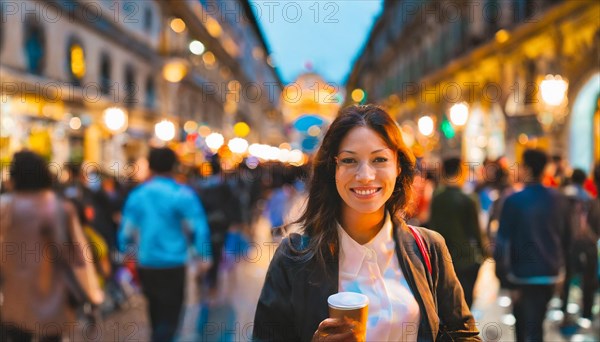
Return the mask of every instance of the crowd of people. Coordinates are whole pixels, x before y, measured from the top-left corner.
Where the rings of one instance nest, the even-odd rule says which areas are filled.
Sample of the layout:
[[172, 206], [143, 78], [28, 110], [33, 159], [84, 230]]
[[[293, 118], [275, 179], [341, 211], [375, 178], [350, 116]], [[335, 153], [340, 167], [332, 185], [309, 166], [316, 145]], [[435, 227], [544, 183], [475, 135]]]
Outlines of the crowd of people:
[[258, 340], [346, 340], [355, 336], [352, 323], [328, 318], [327, 297], [339, 291], [360, 292], [370, 298], [366, 340], [393, 340], [480, 339], [470, 309], [476, 297], [474, 286], [484, 259], [494, 259], [501, 286], [511, 291], [517, 340], [543, 340], [542, 325], [549, 300], [556, 294], [562, 299], [565, 325], [574, 323], [576, 318], [567, 308], [574, 279], [580, 274], [583, 297], [580, 318], [591, 321], [599, 282], [598, 241], [600, 234], [600, 165], [588, 176], [582, 169], [569, 170], [562, 159], [535, 149], [525, 150], [519, 163], [511, 165], [505, 157], [475, 167], [456, 157], [446, 158], [438, 165], [416, 159], [404, 142], [395, 122], [384, 110], [374, 106], [352, 106], [344, 109], [330, 126], [319, 149], [307, 166], [294, 167], [276, 163], [243, 163], [230, 168], [215, 153], [199, 168], [184, 167], [170, 148], [151, 148], [148, 157], [150, 176], [142, 182], [112, 177], [98, 169], [69, 163], [67, 180], [60, 181], [51, 173], [46, 160], [29, 150], [14, 154], [7, 179], [2, 183], [0, 237], [2, 252], [0, 275], [0, 333], [3, 341], [59, 341], [79, 318], [97, 321], [126, 305], [132, 284], [146, 297], [154, 342], [173, 340], [181, 317], [188, 266], [193, 263], [201, 276], [198, 282], [205, 298], [215, 297], [219, 287], [219, 274], [225, 268], [228, 243], [235, 235], [251, 239], [258, 218], [264, 216], [273, 228], [274, 238], [282, 241], [271, 263], [256, 310], [254, 338]]

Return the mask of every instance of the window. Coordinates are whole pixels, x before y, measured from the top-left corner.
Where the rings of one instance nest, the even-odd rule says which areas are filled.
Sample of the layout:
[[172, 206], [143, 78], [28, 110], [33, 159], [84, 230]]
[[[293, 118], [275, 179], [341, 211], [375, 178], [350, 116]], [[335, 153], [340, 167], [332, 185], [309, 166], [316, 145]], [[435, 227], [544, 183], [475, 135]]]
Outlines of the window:
[[536, 5], [534, 0], [518, 0], [513, 3], [514, 18], [516, 22], [520, 22], [524, 21], [528, 19], [534, 15], [536, 10]]
[[147, 79], [145, 88], [146, 95], [145, 102], [145, 106], [148, 108], [154, 108], [156, 99], [156, 95], [154, 83], [154, 80], [152, 76], [149, 76]]
[[81, 85], [81, 82], [86, 73], [86, 66], [85, 55], [84, 51], [83, 46], [80, 40], [76, 38], [71, 38], [67, 46], [67, 69], [70, 77], [70, 81], [77, 85]]
[[4, 13], [1, 6], [0, 9], [0, 19], [1, 17], [0, 24], [0, 51], [2, 50], [4, 37], [4, 24], [6, 20], [4, 16]]
[[24, 47], [26, 59], [26, 67], [29, 72], [37, 75], [41, 75], [43, 69], [45, 49], [45, 35], [43, 27], [40, 23], [34, 20], [27, 20], [25, 25], [25, 30]]
[[137, 86], [135, 82], [135, 73], [133, 67], [129, 64], [125, 69], [125, 97], [124, 101], [125, 105], [129, 107], [133, 107], [133, 104], [136, 103], [136, 90]]
[[109, 57], [106, 53], [103, 53], [101, 57], [100, 68], [100, 90], [102, 94], [106, 95], [110, 93], [111, 87], [111, 61]]
[[146, 7], [144, 11], [143, 22], [143, 26], [144, 30], [148, 33], [152, 33], [153, 27], [153, 14], [151, 8]]
[[487, 25], [487, 32], [488, 36], [493, 36], [499, 29], [499, 21], [501, 13], [500, 10], [500, 4], [498, 0], [488, 0], [484, 8], [485, 12], [484, 15], [485, 21]]
[[535, 60], [529, 59], [524, 62], [525, 77], [526, 81], [525, 96], [525, 104], [528, 105], [537, 103], [537, 93], [535, 84], [535, 79], [537, 72], [537, 68]]

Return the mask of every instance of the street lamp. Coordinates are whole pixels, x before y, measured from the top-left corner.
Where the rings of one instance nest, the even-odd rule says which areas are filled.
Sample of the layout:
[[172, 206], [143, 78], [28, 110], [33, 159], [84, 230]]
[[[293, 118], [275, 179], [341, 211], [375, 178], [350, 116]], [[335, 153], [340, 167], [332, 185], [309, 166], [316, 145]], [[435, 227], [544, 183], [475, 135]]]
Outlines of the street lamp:
[[555, 121], [561, 121], [567, 113], [565, 106], [568, 86], [568, 82], [559, 75], [552, 75], [548, 74], [540, 84], [540, 93], [544, 106], [541, 107], [538, 115], [538, 119], [546, 132], [550, 131]]
[[248, 143], [245, 139], [241, 138], [233, 138], [228, 142], [228, 146], [232, 153], [242, 154], [245, 153], [248, 148]]
[[224, 138], [222, 134], [218, 133], [215, 132], [208, 135], [205, 140], [207, 146], [213, 151], [217, 151], [224, 143]]
[[432, 135], [434, 131], [434, 122], [431, 116], [422, 116], [418, 121], [418, 126], [419, 132], [423, 135], [428, 137]]
[[197, 56], [202, 55], [203, 52], [204, 54], [205, 48], [205, 47], [203, 43], [197, 40], [192, 40], [194, 41], [190, 42], [189, 47], [190, 52]]
[[450, 120], [454, 126], [461, 127], [465, 125], [468, 119], [469, 111], [469, 106], [464, 102], [460, 102], [462, 103], [457, 103], [451, 106], [450, 111]]
[[167, 142], [171, 140], [175, 137], [175, 124], [167, 119], [164, 119], [155, 125], [155, 133], [158, 138], [163, 141]]
[[121, 109], [117, 107], [111, 107], [104, 110], [103, 116], [103, 120], [106, 127], [114, 134], [121, 133], [125, 131], [127, 127], [128, 122], [128, 118], [126, 113]]
[[162, 73], [164, 78], [169, 82], [174, 83], [178, 83], [187, 75], [188, 69], [187, 61], [181, 58], [172, 58], [163, 66]]
[[559, 75], [554, 76], [549, 74], [545, 78], [540, 84], [541, 95], [544, 102], [551, 106], [558, 106], [562, 103], [565, 98], [568, 87], [567, 81], [562, 79], [563, 78]]

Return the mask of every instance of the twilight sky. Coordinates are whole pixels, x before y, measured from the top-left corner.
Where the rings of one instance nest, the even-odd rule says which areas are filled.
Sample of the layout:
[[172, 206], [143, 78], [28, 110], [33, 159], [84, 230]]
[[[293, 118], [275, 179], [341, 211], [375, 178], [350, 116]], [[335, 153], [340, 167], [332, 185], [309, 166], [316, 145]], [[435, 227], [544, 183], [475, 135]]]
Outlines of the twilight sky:
[[306, 0], [294, 1], [265, 1], [250, 0], [251, 6], [262, 30], [273, 58], [276, 69], [284, 84], [294, 81], [299, 74], [311, 70], [323, 76], [327, 82], [340, 85], [345, 81], [351, 69], [353, 61], [361, 51], [373, 25], [382, 8], [382, 0], [351, 0], [329, 1]]

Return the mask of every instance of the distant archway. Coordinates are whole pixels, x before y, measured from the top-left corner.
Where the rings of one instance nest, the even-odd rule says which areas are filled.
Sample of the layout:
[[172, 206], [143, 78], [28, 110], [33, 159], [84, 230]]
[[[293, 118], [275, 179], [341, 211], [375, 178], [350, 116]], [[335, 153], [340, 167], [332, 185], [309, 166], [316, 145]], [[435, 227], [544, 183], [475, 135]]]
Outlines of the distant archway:
[[600, 73], [596, 73], [588, 80], [578, 93], [571, 111], [571, 116], [569, 138], [569, 159], [570, 165], [574, 168], [580, 168], [584, 170], [588, 173], [590, 172], [594, 161], [594, 133], [593, 126], [594, 117], [597, 107], [598, 98], [600, 95]]

